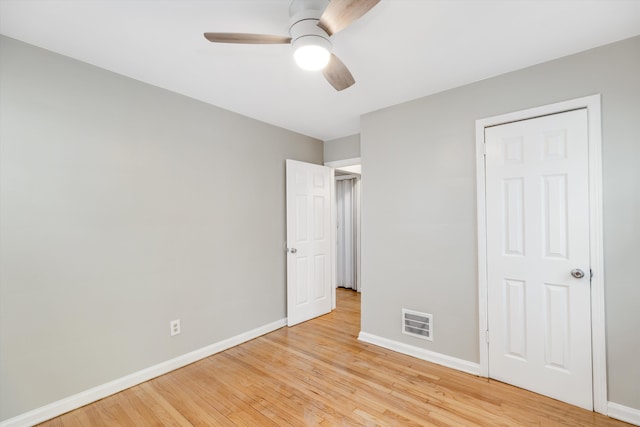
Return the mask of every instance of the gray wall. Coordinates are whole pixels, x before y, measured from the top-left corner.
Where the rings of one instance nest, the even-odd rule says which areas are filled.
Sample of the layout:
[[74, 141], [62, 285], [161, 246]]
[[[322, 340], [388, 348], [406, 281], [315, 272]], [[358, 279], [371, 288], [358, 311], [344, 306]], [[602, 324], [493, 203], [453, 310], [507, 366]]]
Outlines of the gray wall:
[[324, 161], [328, 162], [349, 159], [360, 157], [360, 134], [353, 135], [324, 142]]
[[[5, 419], [285, 317], [286, 313], [285, 255], [285, 158], [322, 164], [322, 142], [250, 119], [4, 37], [0, 39], [0, 131], [0, 362], [0, 419]], [[182, 335], [169, 337], [169, 321], [181, 318]]]
[[[640, 410], [640, 370], [637, 363], [640, 350], [640, 319], [637, 312], [640, 301], [640, 276], [635, 271], [640, 255], [640, 36], [368, 114], [361, 121], [362, 164], [366, 172], [367, 185], [363, 188], [362, 253], [363, 294], [362, 299], [362, 331], [474, 362], [479, 362], [477, 290], [475, 120], [491, 116], [599, 93], [602, 97], [606, 306], [609, 400]], [[400, 315], [403, 307], [434, 313], [434, 342], [430, 343], [401, 334]]]

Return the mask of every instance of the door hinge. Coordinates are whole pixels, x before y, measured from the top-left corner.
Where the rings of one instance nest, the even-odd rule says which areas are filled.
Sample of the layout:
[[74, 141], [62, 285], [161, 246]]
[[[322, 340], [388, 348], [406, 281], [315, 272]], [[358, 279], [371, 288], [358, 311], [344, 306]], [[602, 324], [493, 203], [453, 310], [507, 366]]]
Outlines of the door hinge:
[[489, 330], [487, 330], [486, 329], [485, 334], [486, 343], [489, 343]]
[[483, 155], [486, 156], [487, 152], [487, 147], [486, 143], [487, 142], [483, 143]]

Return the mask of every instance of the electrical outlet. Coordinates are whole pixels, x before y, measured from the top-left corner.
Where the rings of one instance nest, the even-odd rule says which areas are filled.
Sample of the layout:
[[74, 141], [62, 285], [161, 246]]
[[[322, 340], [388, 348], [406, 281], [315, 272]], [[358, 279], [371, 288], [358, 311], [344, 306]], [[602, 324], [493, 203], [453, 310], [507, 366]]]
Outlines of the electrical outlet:
[[170, 335], [173, 336], [177, 335], [181, 333], [180, 319], [177, 319], [170, 322]]

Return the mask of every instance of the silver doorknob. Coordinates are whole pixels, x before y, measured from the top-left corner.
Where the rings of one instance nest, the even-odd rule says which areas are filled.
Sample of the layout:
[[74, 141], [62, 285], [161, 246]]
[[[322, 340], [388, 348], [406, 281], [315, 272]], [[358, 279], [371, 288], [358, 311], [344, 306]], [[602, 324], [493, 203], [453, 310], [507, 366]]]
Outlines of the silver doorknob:
[[297, 249], [295, 248], [291, 248], [289, 249], [290, 253], [294, 254], [297, 253]]
[[579, 279], [584, 277], [585, 275], [584, 271], [580, 269], [574, 269], [571, 271], [571, 275], [575, 278], [577, 278]]

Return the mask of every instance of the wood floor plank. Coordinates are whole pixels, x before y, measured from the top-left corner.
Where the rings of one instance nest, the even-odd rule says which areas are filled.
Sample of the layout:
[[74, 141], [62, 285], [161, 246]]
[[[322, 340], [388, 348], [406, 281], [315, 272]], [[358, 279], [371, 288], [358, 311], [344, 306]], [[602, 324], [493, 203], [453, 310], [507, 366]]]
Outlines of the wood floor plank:
[[505, 384], [439, 366], [356, 340], [360, 329], [360, 295], [352, 291], [339, 288], [336, 311], [290, 328], [286, 327], [71, 412], [42, 424], [47, 427], [110, 426], [368, 426], [547, 426], [620, 427], [628, 424]]

